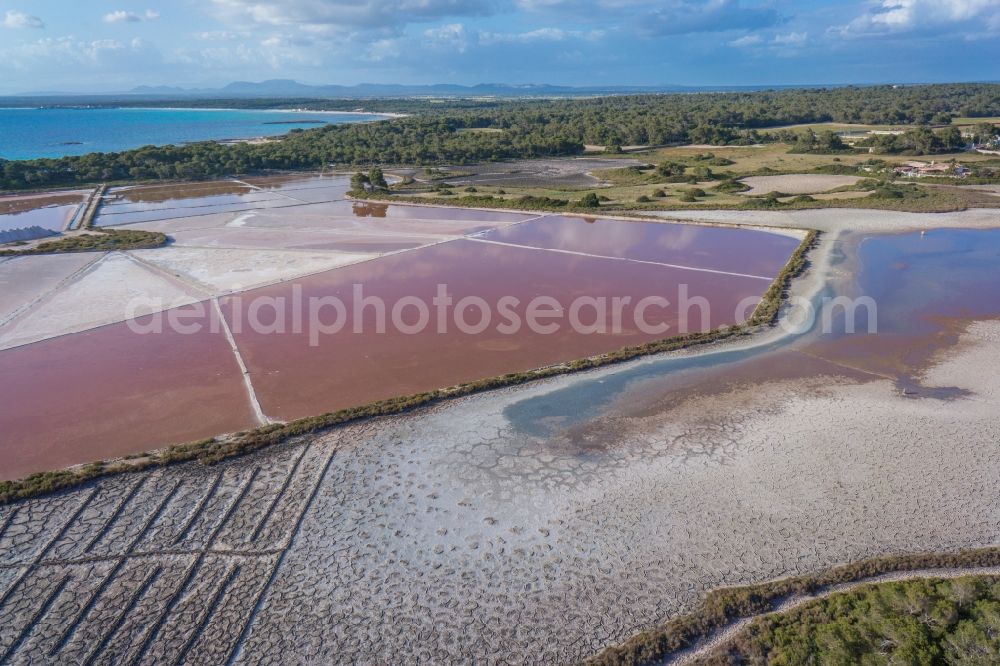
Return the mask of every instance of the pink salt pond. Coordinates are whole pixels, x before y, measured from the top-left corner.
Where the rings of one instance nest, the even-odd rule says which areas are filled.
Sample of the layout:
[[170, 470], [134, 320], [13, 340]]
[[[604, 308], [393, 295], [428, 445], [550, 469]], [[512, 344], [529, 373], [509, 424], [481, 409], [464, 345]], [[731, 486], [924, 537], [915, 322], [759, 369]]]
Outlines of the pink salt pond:
[[[798, 243], [798, 238], [754, 230], [607, 220], [329, 200], [322, 203], [277, 202], [271, 197], [331, 196], [344, 189], [343, 179], [278, 179], [195, 188], [165, 188], [134, 192], [118, 202], [123, 219], [164, 219], [143, 225], [170, 233], [176, 247], [196, 246], [211, 252], [243, 247], [391, 253], [364, 262], [222, 298], [221, 309], [234, 334], [235, 351], [211, 306], [191, 321], [202, 323], [199, 332], [185, 333], [165, 327], [162, 333], [138, 335], [124, 322], [1, 351], [0, 477], [5, 479], [253, 427], [258, 424], [257, 404], [270, 419], [285, 420], [561, 362], [675, 335], [735, 323], [748, 316]], [[386, 306], [387, 328], [379, 333], [377, 307], [358, 309], [359, 297], [377, 298]], [[555, 330], [530, 326], [529, 304], [543, 296], [542, 323], [558, 322]], [[340, 312], [327, 304], [314, 321], [310, 303], [333, 300], [343, 304], [342, 329], [328, 330]], [[442, 327], [434, 300], [441, 284], [452, 300]], [[489, 313], [490, 321], [478, 331], [485, 318], [478, 305], [465, 307], [458, 327], [455, 304], [472, 297]], [[425, 304], [432, 316], [416, 331], [421, 316], [416, 301]], [[398, 322], [392, 316], [393, 306], [404, 302]], [[668, 300], [640, 308], [638, 304], [651, 298]], [[252, 207], [236, 217], [231, 208]], [[250, 370], [245, 383], [240, 361]]]
[[[649, 264], [460, 240], [408, 252], [223, 299], [223, 305], [266, 415], [284, 420], [584, 357], [683, 333], [705, 330], [745, 318], [767, 288], [770, 280]], [[446, 315], [446, 326], [439, 326], [433, 300], [442, 284], [456, 304], [468, 296], [482, 299], [490, 312], [491, 324], [478, 333], [462, 332], [454, 315]], [[345, 316], [340, 320], [332, 305], [315, 318], [331, 330], [344, 321], [342, 330], [322, 334], [307, 322], [296, 329], [294, 304], [297, 298], [304, 310], [330, 296], [344, 303]], [[528, 304], [537, 296], [550, 301], [561, 322], [554, 331], [534, 330], [528, 325]], [[605, 333], [592, 325], [600, 322], [597, 307], [581, 306], [577, 320], [585, 326], [575, 328], [568, 313], [577, 298], [603, 300], [608, 306]], [[405, 326], [392, 326], [392, 308], [405, 300], [424, 302], [434, 315], [421, 331], [413, 330], [422, 318], [417, 306], [401, 307], [399, 319]], [[517, 299], [519, 306], [512, 307], [522, 324], [501, 329], [500, 299]], [[378, 307], [356, 310], [360, 297], [384, 302], [386, 327], [380, 334]], [[610, 304], [615, 297], [629, 300], [622, 312], [620, 329], [612, 325]], [[668, 299], [670, 305], [648, 307], [637, 321], [638, 303], [650, 297]], [[471, 308], [461, 321], [478, 329], [485, 319], [480, 309]], [[699, 301], [711, 307], [679, 308], [682, 287], [692, 302]], [[272, 309], [267, 303], [286, 304]]]
[[[187, 442], [214, 433], [230, 432], [256, 425], [238, 366], [223, 332], [212, 332], [210, 309], [207, 314], [187, 320], [203, 323], [201, 332], [189, 334], [170, 331], [142, 335], [132, 331], [126, 322], [56, 338], [0, 352], [0, 405], [0, 480], [16, 479], [36, 472], [135, 453], [173, 443]], [[183, 314], [198, 312], [194, 307], [178, 309]]]

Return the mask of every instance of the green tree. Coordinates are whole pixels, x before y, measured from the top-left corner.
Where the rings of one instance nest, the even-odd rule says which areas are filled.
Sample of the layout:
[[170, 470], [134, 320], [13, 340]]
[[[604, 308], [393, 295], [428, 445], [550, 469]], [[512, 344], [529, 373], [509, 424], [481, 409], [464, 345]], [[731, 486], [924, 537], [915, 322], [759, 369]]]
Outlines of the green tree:
[[600, 205], [600, 201], [596, 193], [590, 192], [583, 196], [580, 202], [580, 207], [591, 208], [598, 208]]
[[369, 176], [360, 172], [356, 172], [351, 178], [351, 191], [356, 192], [360, 192], [366, 190], [368, 185], [370, 184], [370, 180]]
[[657, 173], [662, 176], [669, 178], [683, 178], [687, 169], [687, 166], [681, 163], [668, 161], [658, 165], [657, 169]]
[[381, 168], [376, 166], [371, 169], [368, 176], [369, 181], [374, 189], [382, 191], [388, 190], [389, 187]]

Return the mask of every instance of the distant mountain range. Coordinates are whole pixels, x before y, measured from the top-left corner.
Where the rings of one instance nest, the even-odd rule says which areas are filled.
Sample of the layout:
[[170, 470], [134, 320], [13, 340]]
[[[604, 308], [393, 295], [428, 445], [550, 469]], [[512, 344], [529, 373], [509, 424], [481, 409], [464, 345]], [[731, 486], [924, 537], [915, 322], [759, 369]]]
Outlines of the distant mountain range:
[[145, 98], [259, 98], [272, 97], [333, 98], [445, 97], [538, 97], [670, 92], [694, 92], [756, 90], [776, 88], [809, 87], [805, 86], [709, 86], [699, 87], [672, 85], [648, 86], [593, 86], [579, 87], [544, 84], [509, 84], [487, 83], [469, 86], [450, 84], [416, 85], [367, 83], [350, 86], [336, 85], [309, 85], [285, 78], [258, 82], [237, 81], [220, 88], [204, 88], [200, 89], [165, 86], [139, 86], [127, 91], [97, 94], [58, 92], [29, 92], [20, 94], [15, 97], [68, 97], [131, 96]]

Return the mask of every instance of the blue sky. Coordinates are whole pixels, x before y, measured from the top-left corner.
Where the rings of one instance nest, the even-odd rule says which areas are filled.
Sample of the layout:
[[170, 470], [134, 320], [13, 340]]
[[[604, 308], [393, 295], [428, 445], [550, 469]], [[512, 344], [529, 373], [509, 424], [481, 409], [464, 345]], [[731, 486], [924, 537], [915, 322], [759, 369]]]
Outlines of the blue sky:
[[507, 83], [732, 85], [1000, 80], [1000, 0], [704, 0], [133, 0], [0, 0], [0, 94], [43, 90], [114, 91], [141, 85], [219, 86], [234, 80], [290, 78], [307, 83]]

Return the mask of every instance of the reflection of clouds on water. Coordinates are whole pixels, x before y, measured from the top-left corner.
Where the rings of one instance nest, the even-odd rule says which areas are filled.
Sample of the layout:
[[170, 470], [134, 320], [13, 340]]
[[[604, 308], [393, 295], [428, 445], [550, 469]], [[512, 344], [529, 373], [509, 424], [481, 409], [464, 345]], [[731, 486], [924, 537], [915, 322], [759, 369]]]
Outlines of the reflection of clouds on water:
[[8, 214], [0, 214], [0, 231], [6, 231], [31, 227], [39, 227], [53, 231], [60, 231], [76, 210], [78, 205], [53, 206], [15, 212]]
[[699, 227], [692, 225], [676, 225], [667, 233], [662, 233], [657, 236], [657, 245], [668, 250], [682, 250], [690, 248], [695, 245], [703, 234], [703, 227]]
[[[697, 244], [705, 229], [691, 225], [683, 225], [555, 216], [544, 218], [496, 232], [492, 239], [505, 242], [618, 257], [634, 257], [638, 254], [644, 254], [643, 248], [661, 248], [672, 251], [684, 250]], [[652, 261], [658, 257], [642, 257]]]
[[681, 265], [706, 269], [758, 275], [772, 275], [780, 269], [799, 242], [800, 238], [766, 233], [751, 229], [739, 229], [666, 222], [650, 222], [551, 216], [496, 230], [482, 237], [488, 240], [545, 249], [554, 249], [593, 255]]

